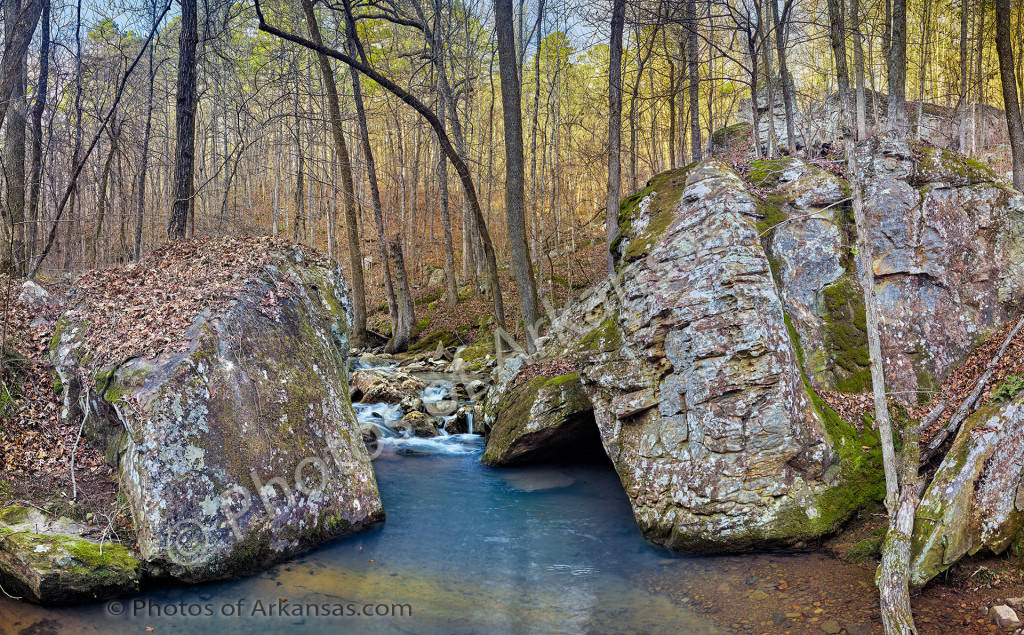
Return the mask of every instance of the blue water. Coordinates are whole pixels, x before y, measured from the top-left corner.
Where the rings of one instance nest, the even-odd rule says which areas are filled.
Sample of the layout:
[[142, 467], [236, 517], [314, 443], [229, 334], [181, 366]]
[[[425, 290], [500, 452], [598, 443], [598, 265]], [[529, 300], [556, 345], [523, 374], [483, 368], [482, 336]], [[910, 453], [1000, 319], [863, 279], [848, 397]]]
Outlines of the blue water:
[[[385, 452], [374, 464], [388, 520], [379, 526], [245, 579], [196, 587], [165, 588], [108, 604], [50, 610], [0, 599], [0, 633], [15, 632], [41, 621], [56, 632], [153, 632], [212, 633], [352, 632], [387, 633], [598, 633], [650, 632], [713, 633], [707, 621], [663, 596], [648, 593], [630, 580], [647, 578], [681, 563], [682, 559], [650, 545], [639, 534], [623, 489], [610, 465], [492, 469], [479, 464], [480, 445], [466, 442], [473, 451], [459, 454], [417, 456]], [[382, 616], [293, 615], [297, 608], [310, 613], [307, 603], [346, 613], [381, 612]], [[183, 610], [203, 613], [197, 617], [166, 616]], [[277, 615], [280, 605], [291, 615]], [[108, 612], [124, 611], [118, 618]]]

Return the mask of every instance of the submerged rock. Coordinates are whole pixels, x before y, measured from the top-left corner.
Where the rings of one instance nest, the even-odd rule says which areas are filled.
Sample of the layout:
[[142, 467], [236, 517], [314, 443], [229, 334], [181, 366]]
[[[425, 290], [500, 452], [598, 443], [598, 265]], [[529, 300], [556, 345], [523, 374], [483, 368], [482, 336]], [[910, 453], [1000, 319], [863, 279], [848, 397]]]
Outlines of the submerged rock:
[[991, 404], [981, 408], [962, 424], [961, 430], [925, 492], [917, 511], [912, 544], [911, 583], [919, 587], [945, 570], [963, 556], [973, 554], [984, 548], [999, 554], [1021, 538], [1024, 525], [1024, 399], [1019, 398], [1002, 406]]
[[52, 519], [31, 508], [13, 506], [0, 511], [0, 585], [10, 595], [40, 604], [60, 605], [105, 599], [138, 591], [142, 572], [142, 563], [123, 545], [107, 542], [99, 544], [73, 534], [79, 528], [67, 518]]
[[[84, 433], [119, 470], [121, 490], [132, 512], [141, 558], [175, 578], [191, 582], [229, 577], [251, 572], [337, 536], [384, 519], [371, 465], [348, 396], [347, 372], [349, 299], [340, 268], [332, 261], [295, 248], [269, 250], [266, 263], [230, 290], [230, 300], [202, 310], [172, 345], [154, 358], [133, 357], [90, 370], [89, 313], [72, 307], [59, 322], [52, 355], [65, 391], [65, 416], [73, 417], [76, 410], [88, 412]], [[113, 301], [129, 303], [128, 294]]]

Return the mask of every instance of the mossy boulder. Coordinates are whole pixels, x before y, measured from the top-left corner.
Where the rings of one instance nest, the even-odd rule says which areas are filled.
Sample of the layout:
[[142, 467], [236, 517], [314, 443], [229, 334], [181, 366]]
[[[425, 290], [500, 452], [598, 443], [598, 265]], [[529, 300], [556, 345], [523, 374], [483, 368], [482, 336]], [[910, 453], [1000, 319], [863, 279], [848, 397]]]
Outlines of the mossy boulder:
[[31, 602], [49, 605], [61, 605], [92, 601], [138, 592], [144, 565], [123, 545], [107, 542], [99, 544], [73, 534], [78, 528], [73, 522], [63, 518], [48, 518], [32, 508], [13, 506], [0, 510], [0, 584], [8, 594]]
[[[619, 474], [640, 529], [649, 539], [677, 550], [706, 553], [799, 546], [837, 529], [868, 499], [880, 494], [881, 475], [874, 452], [861, 449], [871, 443], [827, 409], [802, 377], [798, 344], [793, 338], [758, 226], [768, 215], [735, 172], [720, 161], [709, 160], [652, 180], [651, 191], [623, 206], [620, 240], [615, 248], [616, 275], [591, 290], [554, 322], [551, 339], [534, 360], [510, 359], [498, 374], [501, 383], [534, 363], [566, 359], [576, 367], [582, 388], [592, 407], [603, 446]], [[536, 418], [521, 411], [543, 400], [518, 397], [488, 409], [494, 428], [527, 426]], [[517, 383], [524, 396], [540, 391], [547, 380], [537, 377]], [[493, 437], [488, 446], [496, 449], [505, 443]]]
[[[300, 248], [274, 249], [256, 272], [231, 290], [231, 300], [203, 309], [174, 344], [153, 358], [131, 357], [87, 373], [85, 363], [92, 353], [82, 333], [87, 326], [72, 306], [64, 316], [51, 353], [65, 390], [65, 415], [88, 412], [89, 441], [99, 446], [118, 469], [121, 489], [133, 517], [141, 558], [174, 577], [189, 583], [247, 574], [345, 533], [384, 519], [372, 468], [349, 400], [347, 375], [349, 298], [340, 267], [329, 259], [304, 254]], [[126, 295], [112, 301], [134, 302]]]
[[920, 586], [944, 571], [963, 556], [974, 554], [983, 549], [999, 554], [1024, 539], [1024, 411], [1024, 397], [1017, 397], [1008, 403], [984, 405], [966, 421], [923, 496], [916, 514], [912, 544], [911, 584]]
[[495, 398], [488, 401], [485, 409], [495, 423], [488, 436], [486, 450], [481, 461], [492, 466], [504, 466], [549, 460], [564, 461], [601, 451], [599, 441], [595, 444], [587, 442], [597, 438], [592, 405], [577, 374], [566, 374], [553, 377], [539, 375], [503, 391], [494, 393]]

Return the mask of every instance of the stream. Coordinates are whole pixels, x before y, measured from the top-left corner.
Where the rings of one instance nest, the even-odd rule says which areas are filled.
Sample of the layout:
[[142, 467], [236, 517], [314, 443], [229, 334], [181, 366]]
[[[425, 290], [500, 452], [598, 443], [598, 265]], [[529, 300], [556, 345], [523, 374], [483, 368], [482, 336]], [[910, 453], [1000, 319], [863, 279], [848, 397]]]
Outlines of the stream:
[[[677, 555], [647, 543], [637, 529], [628, 500], [610, 463], [493, 469], [479, 463], [485, 439], [477, 434], [446, 434], [433, 438], [404, 438], [389, 426], [401, 416], [400, 407], [383, 404], [356, 404], [358, 420], [375, 423], [382, 433], [374, 466], [387, 517], [384, 523], [243, 579], [203, 585], [162, 587], [112, 602], [53, 610], [0, 598], [0, 633], [32, 632], [123, 633], [148, 631], [228, 634], [293, 632], [336, 633], [339, 629], [373, 633], [717, 633], [710, 619], [666, 591], [692, 575], [743, 586], [746, 564], [742, 556], [718, 570], [717, 559]], [[434, 381], [421, 396], [425, 403], [447, 399], [450, 386]]]

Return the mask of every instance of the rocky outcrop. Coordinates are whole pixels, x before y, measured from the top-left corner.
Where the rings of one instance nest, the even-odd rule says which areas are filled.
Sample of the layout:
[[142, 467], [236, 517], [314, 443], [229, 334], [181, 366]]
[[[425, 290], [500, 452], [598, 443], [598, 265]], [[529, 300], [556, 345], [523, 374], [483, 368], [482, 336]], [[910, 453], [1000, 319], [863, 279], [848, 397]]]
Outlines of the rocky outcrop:
[[485, 417], [495, 423], [489, 434], [487, 448], [481, 460], [486, 464], [497, 466], [511, 465], [547, 460], [566, 460], [600, 448], [600, 444], [588, 444], [587, 440], [596, 439], [593, 406], [578, 376], [573, 373], [552, 377], [539, 375], [516, 385], [504, 384], [494, 397], [488, 399]]
[[865, 185], [865, 208], [870, 222], [882, 341], [885, 358], [887, 390], [910, 405], [917, 402], [918, 395], [928, 396], [957, 365], [961, 364], [989, 330], [1001, 327], [1020, 306], [1024, 288], [1024, 199], [981, 164], [927, 145], [898, 143], [885, 138], [863, 144], [857, 165]]
[[803, 352], [803, 370], [815, 389], [834, 389], [849, 392], [860, 392], [870, 388], [865, 317], [861, 289], [853, 270], [853, 257], [846, 245], [853, 242], [848, 222], [848, 186], [833, 174], [796, 158], [753, 162], [747, 179], [768, 192], [758, 204], [765, 218], [758, 225], [786, 312]]
[[[866, 142], [858, 148], [858, 168], [865, 187], [865, 207], [869, 220], [888, 389], [908, 406], [924, 399], [963, 361], [985, 333], [1003, 325], [1019, 306], [1024, 288], [1024, 200], [981, 164], [925, 144], [896, 142], [886, 138]], [[848, 186], [834, 175], [798, 159], [754, 161], [746, 177], [767, 193], [758, 203], [765, 217], [759, 227], [788, 316], [798, 336], [804, 355], [804, 371], [815, 388], [857, 393], [870, 389], [863, 300], [851, 248], [856, 236], [847, 204]]]
[[[651, 539], [677, 550], [715, 552], [800, 544], [835, 529], [867, 498], [879, 493], [876, 454], [860, 450], [872, 441], [860, 438], [809, 393], [801, 376], [798, 357], [757, 226], [766, 216], [741, 179], [723, 163], [713, 160], [657, 176], [644, 191], [623, 202], [619, 238], [613, 246], [617, 273], [556, 321], [541, 357], [570, 359], [593, 406], [603, 446], [620, 476], [641, 530]], [[499, 385], [519, 363], [512, 359], [498, 375]], [[492, 430], [489, 448], [498, 442]]]
[[1002, 553], [1021, 538], [1024, 527], [1024, 398], [1017, 398], [1004, 405], [990, 404], [981, 408], [963, 424], [957, 437], [923, 496], [916, 515], [912, 545], [911, 584], [919, 586], [941, 573], [963, 556], [987, 549], [995, 553]]
[[0, 510], [0, 585], [10, 595], [40, 604], [59, 605], [99, 600], [138, 591], [144, 565], [124, 546], [108, 542], [100, 544], [75, 535], [82, 529], [67, 518], [50, 518], [31, 508], [12, 506]]
[[[228, 298], [198, 312], [188, 327], [155, 357], [137, 356], [94, 367], [89, 310], [74, 304], [59, 322], [52, 355], [65, 391], [65, 417], [79, 410], [86, 414], [85, 434], [118, 468], [122, 493], [132, 511], [141, 558], [163, 573], [185, 581], [209, 580], [248, 573], [384, 517], [370, 462], [349, 400], [347, 374], [349, 300], [341, 271], [335, 262], [299, 248], [268, 248], [251, 256], [258, 264], [225, 290]], [[127, 312], [146, 289], [113, 297], [110, 301]], [[128, 270], [124, 277], [144, 276]]]

